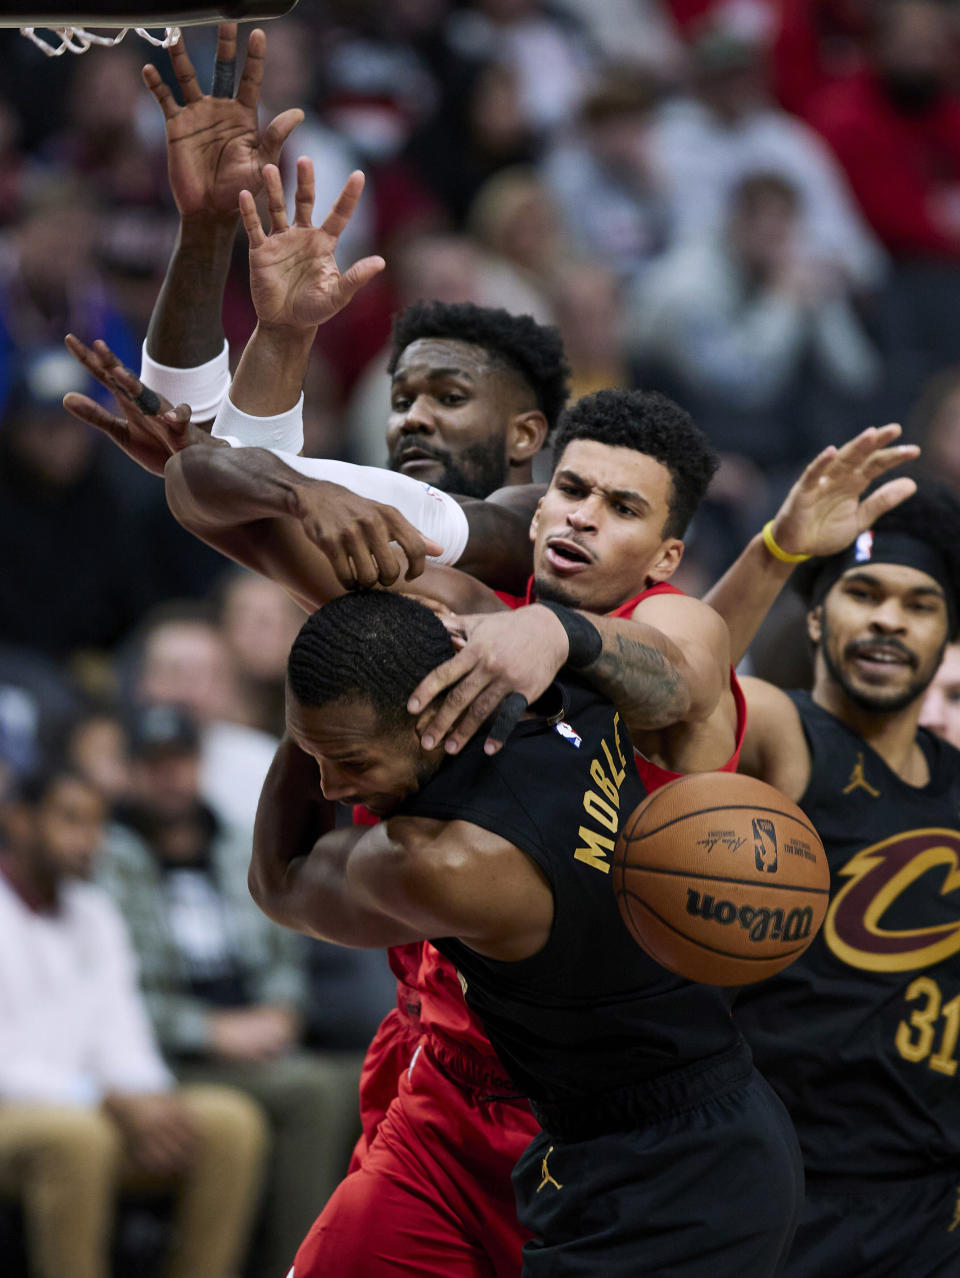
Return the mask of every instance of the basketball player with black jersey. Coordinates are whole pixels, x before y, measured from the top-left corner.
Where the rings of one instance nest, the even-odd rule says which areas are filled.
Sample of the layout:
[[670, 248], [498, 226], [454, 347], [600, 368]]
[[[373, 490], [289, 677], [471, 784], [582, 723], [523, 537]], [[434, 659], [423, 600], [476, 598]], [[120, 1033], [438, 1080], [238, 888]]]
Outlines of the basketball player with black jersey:
[[[423, 749], [405, 704], [416, 681], [454, 650], [440, 619], [413, 600], [378, 592], [338, 598], [308, 619], [290, 654], [287, 732], [265, 786], [256, 831], [250, 884], [259, 903], [278, 919], [341, 944], [398, 944], [429, 935], [456, 961], [468, 1002], [478, 1012], [519, 1092], [529, 1096], [544, 1130], [521, 1160], [515, 1180], [520, 1217], [538, 1236], [524, 1251], [525, 1275], [701, 1275], [705, 1256], [719, 1273], [763, 1275], [779, 1273], [803, 1194], [794, 1139], [786, 1112], [749, 1062], [722, 991], [675, 978], [648, 958], [623, 929], [597, 837], [606, 838], [646, 792], [632, 765], [629, 733], [611, 704], [574, 676], [554, 683], [500, 754], [487, 755], [479, 741], [457, 757]], [[315, 840], [317, 813], [331, 799], [362, 802], [385, 819], [373, 829], [334, 829]], [[585, 620], [570, 612], [571, 656], [586, 663], [600, 638]]]
[[960, 1008], [960, 920], [955, 899], [960, 841], [960, 752], [918, 725], [925, 689], [935, 675], [946, 642], [956, 637], [960, 610], [960, 504], [952, 495], [925, 488], [881, 519], [844, 553], [803, 564], [801, 585], [810, 609], [806, 628], [816, 650], [813, 693], [786, 693], [752, 679], [744, 680], [750, 718], [740, 767], [770, 782], [799, 803], [819, 831], [833, 870], [832, 899], [823, 928], [804, 955], [783, 974], [741, 992], [734, 1011], [761, 1068], [788, 1106], [803, 1148], [807, 1182], [806, 1210], [786, 1272], [796, 1278], [946, 1278], [960, 1273], [960, 1096], [957, 1085]]

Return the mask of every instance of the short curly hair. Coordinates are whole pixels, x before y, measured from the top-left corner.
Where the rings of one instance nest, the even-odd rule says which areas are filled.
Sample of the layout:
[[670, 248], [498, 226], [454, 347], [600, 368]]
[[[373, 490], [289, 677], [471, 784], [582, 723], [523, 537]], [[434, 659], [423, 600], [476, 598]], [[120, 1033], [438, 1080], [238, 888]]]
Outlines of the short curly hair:
[[719, 465], [719, 458], [703, 432], [696, 427], [688, 413], [661, 392], [638, 390], [603, 390], [580, 399], [562, 415], [553, 444], [554, 470], [568, 445], [577, 440], [589, 440], [612, 446], [629, 448], [651, 457], [666, 467], [672, 479], [668, 518], [663, 530], [664, 537], [683, 536]]
[[406, 307], [394, 320], [388, 373], [392, 376], [405, 348], [419, 339], [457, 340], [485, 349], [492, 362], [517, 373], [530, 388], [547, 422], [548, 431], [552, 430], [568, 397], [570, 372], [559, 330], [555, 326], [541, 325], [529, 315], [515, 315], [502, 308], [483, 307], [470, 303], [446, 303], [435, 301], [418, 301]]
[[408, 597], [377, 589], [347, 594], [331, 600], [307, 619], [294, 641], [288, 660], [287, 673], [290, 688], [300, 705], [316, 708], [335, 701], [355, 699], [371, 703], [383, 721], [399, 728], [413, 721], [405, 706], [414, 689], [429, 672], [455, 654], [454, 644], [442, 623], [432, 610]]
[[[940, 582], [948, 596], [948, 611], [950, 622], [949, 640], [954, 641], [960, 629], [960, 501], [953, 491], [941, 483], [919, 478], [917, 492], [900, 505], [880, 516], [871, 527], [876, 533], [893, 534], [910, 537], [935, 549], [946, 573], [946, 579]], [[808, 608], [819, 604], [839, 575], [846, 570], [845, 562], [851, 552], [848, 548], [832, 556], [814, 558], [799, 566], [794, 573], [792, 585]]]

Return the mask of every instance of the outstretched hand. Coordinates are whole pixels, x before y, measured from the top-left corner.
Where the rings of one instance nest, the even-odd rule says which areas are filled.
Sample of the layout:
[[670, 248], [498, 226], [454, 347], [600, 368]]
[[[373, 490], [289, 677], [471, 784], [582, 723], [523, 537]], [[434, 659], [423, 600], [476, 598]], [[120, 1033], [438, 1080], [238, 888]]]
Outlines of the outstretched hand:
[[202, 215], [235, 216], [241, 189], [260, 193], [265, 165], [277, 162], [285, 140], [304, 117], [301, 109], [289, 109], [276, 116], [261, 132], [258, 120], [258, 108], [266, 48], [266, 34], [259, 28], [252, 30], [237, 92], [233, 97], [233, 82], [237, 45], [237, 23], [223, 23], [218, 29], [214, 93], [204, 95], [182, 38], [170, 49], [171, 62], [185, 102], [181, 107], [155, 66], [148, 64], [142, 69], [143, 80], [162, 110], [165, 121], [170, 186], [181, 217]]
[[350, 175], [335, 204], [319, 227], [313, 227], [312, 219], [315, 197], [314, 172], [311, 161], [303, 156], [298, 160], [294, 223], [288, 223], [281, 173], [274, 164], [263, 169], [269, 216], [269, 233], [264, 231], [251, 190], [240, 193], [240, 211], [250, 244], [250, 285], [252, 299], [261, 324], [276, 328], [310, 329], [333, 317], [347, 305], [357, 291], [385, 267], [384, 260], [378, 256], [366, 257], [341, 274], [334, 256], [338, 240], [346, 227], [364, 188], [364, 175], [357, 170]]
[[167, 461], [172, 454], [195, 444], [214, 446], [221, 444], [191, 423], [189, 405], [182, 404], [174, 408], [168, 401], [148, 388], [127, 368], [102, 340], [95, 341], [91, 349], [72, 334], [68, 334], [65, 343], [70, 352], [96, 380], [113, 394], [121, 411], [121, 416], [111, 413], [102, 405], [80, 393], [70, 392], [63, 398], [64, 407], [74, 416], [101, 431], [140, 466], [156, 475], [162, 475]]
[[906, 476], [885, 482], [864, 498], [863, 494], [871, 482], [892, 468], [918, 456], [920, 450], [916, 445], [895, 443], [901, 434], [900, 425], [890, 424], [879, 428], [868, 428], [840, 447], [831, 446], [821, 452], [806, 468], [786, 497], [773, 522], [773, 534], [778, 547], [792, 554], [824, 556], [836, 553], [849, 545], [880, 516], [904, 501], [916, 491], [916, 481]]

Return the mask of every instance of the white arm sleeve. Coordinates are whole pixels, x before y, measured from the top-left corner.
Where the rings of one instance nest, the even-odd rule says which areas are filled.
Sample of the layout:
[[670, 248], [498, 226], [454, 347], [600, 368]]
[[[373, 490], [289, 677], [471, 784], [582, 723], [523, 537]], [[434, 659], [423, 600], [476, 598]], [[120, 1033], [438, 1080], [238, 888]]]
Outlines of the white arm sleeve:
[[304, 397], [302, 392], [297, 404], [291, 410], [272, 416], [253, 416], [236, 407], [228, 395], [224, 395], [212, 427], [212, 436], [230, 440], [233, 446], [262, 447], [297, 455], [301, 450], [304, 442], [303, 425], [303, 409]]
[[304, 457], [272, 448], [271, 452], [292, 469], [308, 478], [337, 484], [363, 497], [394, 507], [424, 536], [436, 541], [444, 547], [443, 555], [429, 557], [430, 562], [452, 566], [460, 559], [466, 547], [469, 533], [467, 518], [461, 506], [450, 496], [434, 487], [402, 474], [383, 469], [330, 460]]
[[225, 340], [221, 353], [205, 364], [190, 368], [175, 368], [157, 363], [148, 355], [145, 341], [143, 345], [140, 379], [144, 385], [164, 396], [175, 406], [182, 403], [190, 404], [193, 421], [206, 421], [213, 418], [227, 394], [231, 382], [228, 345]]

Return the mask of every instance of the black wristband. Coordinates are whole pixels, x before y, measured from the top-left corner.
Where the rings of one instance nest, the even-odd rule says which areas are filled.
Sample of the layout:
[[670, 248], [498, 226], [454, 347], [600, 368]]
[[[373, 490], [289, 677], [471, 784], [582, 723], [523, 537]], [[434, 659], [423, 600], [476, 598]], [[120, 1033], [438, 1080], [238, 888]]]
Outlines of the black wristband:
[[563, 627], [568, 639], [568, 655], [564, 664], [572, 669], [582, 669], [589, 666], [599, 657], [602, 650], [602, 638], [598, 630], [581, 614], [561, 604], [550, 601], [536, 601], [554, 613]]

